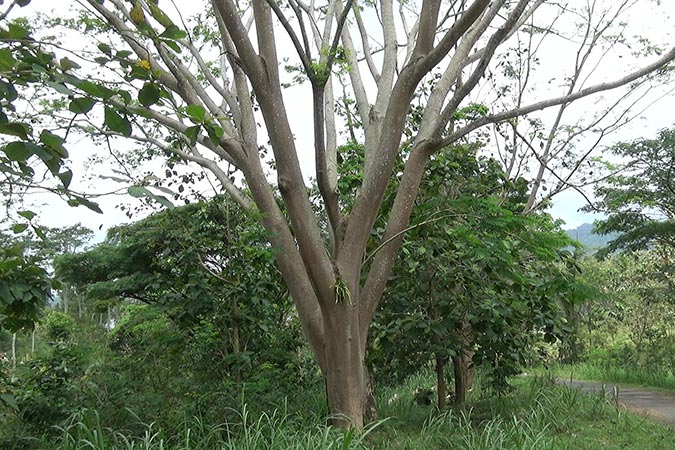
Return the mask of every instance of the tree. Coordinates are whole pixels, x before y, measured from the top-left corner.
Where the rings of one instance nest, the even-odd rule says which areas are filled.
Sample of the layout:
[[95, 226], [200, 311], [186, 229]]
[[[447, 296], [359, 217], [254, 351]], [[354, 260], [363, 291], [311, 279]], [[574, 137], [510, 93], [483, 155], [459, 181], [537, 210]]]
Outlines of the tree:
[[274, 252], [265, 242], [265, 233], [257, 223], [244, 215], [239, 207], [226, 199], [219, 198], [160, 212], [132, 224], [111, 228], [105, 242], [88, 251], [74, 254], [66, 254], [56, 259], [56, 277], [86, 299], [96, 312], [105, 313], [125, 300], [140, 302], [153, 306], [164, 312], [179, 326], [189, 328], [205, 325], [215, 328], [220, 337], [220, 355], [213, 359], [227, 360], [227, 372], [238, 376], [240, 366], [250, 365], [250, 355], [267, 347], [274, 330], [283, 329], [291, 317], [286, 290], [274, 265]]
[[[566, 7], [542, 0], [423, 1], [413, 7], [401, 2], [398, 22], [393, 2], [371, 3], [335, 0], [318, 5], [292, 0], [288, 4], [258, 0], [244, 7], [230, 0], [213, 1], [207, 14], [183, 28], [156, 1], [87, 0], [89, 14], [72, 23], [91, 34], [101, 33], [95, 49], [101, 55], [90, 61], [87, 56], [77, 63], [61, 59], [58, 67], [47, 67], [46, 78], [69, 99], [70, 114], [62, 128], [81, 127], [109, 142], [120, 136], [134, 139], [144, 151], [168, 156], [170, 164], [191, 161], [210, 173], [247, 212], [258, 215], [276, 252], [276, 261], [294, 301], [305, 332], [326, 379], [329, 406], [337, 426], [363, 426], [367, 380], [364, 361], [368, 331], [398, 253], [428, 159], [443, 148], [463, 141], [471, 133], [486, 125], [505, 122], [551, 106], [568, 104], [589, 95], [629, 84], [665, 67], [675, 56], [675, 48], [614, 80], [585, 87], [576, 84], [561, 96], [514, 105], [472, 107], [472, 94], [481, 90], [488, 68], [495, 63], [497, 54], [514, 35], [535, 33], [551, 26], [545, 10], [568, 14]], [[294, 134], [308, 123], [304, 115], [297, 122], [284, 94], [285, 78], [279, 67], [285, 64], [306, 83], [311, 111], [316, 177], [327, 225], [324, 231], [309, 199], [301, 166], [303, 148]], [[365, 149], [361, 185], [347, 208], [339, 202], [337, 165], [339, 125], [334, 112], [342, 84], [346, 97], [354, 99], [345, 120], [355, 127]], [[409, 139], [402, 143], [412, 99], [421, 85], [433, 80], [428, 101], [420, 111], [421, 120]], [[375, 254], [365, 254], [379, 213], [387, 219]], [[263, 168], [270, 147], [283, 209]], [[391, 178], [400, 177], [399, 189], [387, 212], [379, 209]], [[392, 170], [403, 147], [410, 149], [401, 173]], [[152, 180], [144, 177], [133, 192], [147, 195]], [[77, 77], [95, 62], [102, 76]], [[229, 176], [232, 167], [245, 179], [248, 191]], [[100, 103], [104, 127], [91, 110]], [[10, 40], [16, 45], [27, 45], [21, 36]], [[283, 52], [292, 46], [294, 55]], [[367, 90], [372, 84], [374, 97]]]
[[472, 386], [474, 365], [486, 364], [496, 390], [507, 388], [506, 378], [519, 370], [530, 355], [531, 344], [542, 339], [552, 341], [565, 335], [569, 328], [564, 318], [565, 306], [575, 301], [575, 268], [569, 263], [570, 253], [561, 249], [572, 243], [548, 215], [539, 213], [520, 214], [527, 199], [525, 179], [509, 181], [497, 160], [477, 159], [474, 151], [460, 147], [434, 155], [429, 164], [429, 175], [424, 181], [413, 215], [411, 229], [407, 234], [373, 330], [371, 363], [407, 373], [432, 359], [436, 364], [439, 409], [445, 408], [445, 366], [450, 359], [454, 367], [455, 403], [462, 404]]
[[674, 182], [675, 164], [675, 129], [661, 130], [655, 139], [642, 139], [617, 144], [609, 148], [611, 154], [622, 162], [618, 163], [607, 162], [612, 172], [596, 187], [595, 194], [599, 199], [593, 208], [609, 215], [606, 219], [595, 222], [595, 231], [601, 234], [620, 233], [600, 254], [600, 256], [620, 249], [633, 250], [648, 248], [654, 244], [659, 244], [670, 247], [675, 246], [675, 186]]

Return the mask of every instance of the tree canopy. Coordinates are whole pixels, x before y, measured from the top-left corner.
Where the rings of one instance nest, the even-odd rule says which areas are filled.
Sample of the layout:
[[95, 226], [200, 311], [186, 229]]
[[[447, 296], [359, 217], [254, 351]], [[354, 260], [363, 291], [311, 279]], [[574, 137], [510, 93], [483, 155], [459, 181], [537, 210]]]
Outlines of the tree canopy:
[[597, 186], [595, 193], [598, 198], [595, 208], [608, 214], [608, 218], [595, 222], [595, 230], [602, 234], [619, 233], [618, 237], [612, 240], [602, 254], [622, 249], [631, 250], [645, 249], [656, 243], [671, 247], [675, 245], [675, 180], [675, 129], [664, 129], [653, 139], [638, 139], [631, 142], [623, 142], [610, 147], [610, 153], [621, 162], [608, 164], [613, 172]]

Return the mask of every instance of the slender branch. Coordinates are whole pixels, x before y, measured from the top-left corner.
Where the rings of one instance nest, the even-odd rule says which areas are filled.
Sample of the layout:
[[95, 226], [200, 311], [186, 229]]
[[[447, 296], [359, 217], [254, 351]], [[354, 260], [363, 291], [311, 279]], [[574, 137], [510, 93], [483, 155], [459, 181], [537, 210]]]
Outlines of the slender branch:
[[541, 101], [529, 105], [480, 118], [455, 131], [444, 138], [438, 140], [434, 145], [439, 149], [456, 141], [471, 132], [487, 124], [501, 122], [516, 117], [524, 115], [553, 106], [571, 102], [597, 93], [617, 88], [630, 83], [644, 76], [660, 69], [669, 70], [665, 67], [675, 59], [675, 46], [654, 62], [619, 79], [610, 82], [602, 83], [583, 89], [572, 94]]

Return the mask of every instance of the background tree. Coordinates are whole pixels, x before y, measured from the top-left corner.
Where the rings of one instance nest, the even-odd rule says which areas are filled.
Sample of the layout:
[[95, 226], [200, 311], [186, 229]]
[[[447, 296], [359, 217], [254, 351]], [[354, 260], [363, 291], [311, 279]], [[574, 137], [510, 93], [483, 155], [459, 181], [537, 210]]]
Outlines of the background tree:
[[258, 224], [243, 214], [240, 208], [227, 199], [219, 198], [211, 201], [192, 204], [158, 213], [135, 223], [111, 229], [105, 242], [86, 252], [63, 255], [56, 260], [56, 276], [66, 285], [72, 285], [97, 316], [101, 314], [110, 321], [110, 311], [116, 311], [123, 299], [154, 306], [178, 326], [190, 329], [197, 327], [213, 330], [219, 342], [211, 355], [210, 372], [219, 367], [222, 375], [237, 376], [253, 369], [252, 357], [270, 348], [274, 333], [293, 322], [286, 291], [273, 262], [274, 252], [265, 241], [264, 232]]
[[[549, 15], [534, 12], [550, 10], [575, 15], [555, 3], [540, 0], [451, 2], [423, 1], [416, 8], [399, 8], [401, 26], [397, 25], [394, 3], [386, 0], [377, 5], [332, 1], [316, 5], [293, 1], [285, 8], [275, 2], [256, 1], [243, 11], [232, 0], [211, 2], [212, 15], [200, 16], [185, 29], [154, 1], [136, 0], [129, 6], [120, 0], [84, 2], [90, 14], [68, 24], [97, 38], [74, 64], [69, 58], [45, 67], [44, 82], [66, 98], [69, 110], [61, 131], [79, 127], [100, 137], [105, 145], [119, 137], [133, 138], [143, 148], [166, 155], [173, 161], [190, 161], [207, 170], [248, 213], [258, 212], [309, 341], [326, 378], [329, 404], [337, 425], [361, 427], [364, 422], [366, 379], [364, 361], [368, 330], [394, 265], [428, 159], [443, 148], [460, 142], [477, 129], [628, 84], [666, 66], [675, 56], [674, 48], [611, 81], [585, 86], [576, 83], [562, 95], [544, 100], [539, 93], [517, 105], [491, 105], [487, 108], [472, 108], [472, 94], [482, 89], [488, 68], [498, 62], [497, 53], [514, 34], [550, 27]], [[338, 124], [334, 112], [336, 73], [341, 71], [356, 102], [353, 116], [360, 126], [364, 152], [362, 183], [347, 210], [339, 203], [337, 163]], [[305, 92], [312, 112], [315, 171], [329, 232], [326, 240], [305, 188], [300, 144], [293, 132], [307, 123], [304, 114], [299, 125], [284, 98], [284, 83], [279, 68], [288, 39], [295, 51], [287, 65], [298, 68], [309, 84]], [[410, 105], [419, 85], [436, 77], [419, 125], [402, 148]], [[279, 205], [263, 168], [268, 147], [260, 144], [269, 142], [284, 210]], [[376, 254], [365, 254], [378, 213], [387, 218]], [[389, 180], [400, 175], [400, 187], [389, 211], [380, 211]], [[401, 173], [392, 171], [403, 147], [410, 150]], [[161, 199], [146, 187], [152, 180], [144, 178], [133, 192]], [[248, 193], [229, 177], [234, 167], [246, 181]], [[11, 36], [7, 43], [20, 48], [26, 45], [24, 36]], [[100, 75], [90, 76], [92, 63], [97, 63]], [[365, 88], [374, 85], [373, 96]], [[100, 54], [91, 62], [92, 51]]]
[[435, 155], [429, 163], [429, 174], [422, 187], [401, 255], [373, 328], [373, 364], [386, 372], [403, 375], [433, 359], [436, 364], [439, 408], [445, 408], [445, 365], [451, 360], [454, 367], [455, 402], [462, 403], [472, 385], [474, 365], [485, 364], [492, 379], [492, 386], [501, 391], [506, 387], [506, 378], [519, 370], [531, 354], [533, 343], [540, 339], [551, 341], [569, 332], [564, 313], [566, 304], [575, 301], [574, 267], [564, 265], [571, 255], [561, 250], [571, 242], [549, 216], [541, 214], [521, 215], [523, 203], [527, 201], [525, 180], [508, 181], [497, 160], [476, 159], [475, 150], [460, 147]]
[[595, 231], [601, 234], [619, 233], [600, 254], [603, 255], [621, 249], [632, 250], [648, 248], [655, 243], [672, 248], [675, 244], [675, 211], [672, 207], [675, 203], [675, 130], [667, 129], [661, 131], [655, 139], [639, 139], [632, 142], [619, 143], [609, 148], [610, 154], [620, 162], [608, 162], [608, 167], [612, 172], [596, 187], [595, 194], [599, 199], [593, 208], [608, 214], [607, 218], [595, 222]]

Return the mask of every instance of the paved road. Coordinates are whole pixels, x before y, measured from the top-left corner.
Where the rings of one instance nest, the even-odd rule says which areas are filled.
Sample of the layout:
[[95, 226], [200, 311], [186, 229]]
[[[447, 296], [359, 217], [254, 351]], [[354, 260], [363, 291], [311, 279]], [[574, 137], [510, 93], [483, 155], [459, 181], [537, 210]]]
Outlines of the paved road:
[[625, 386], [618, 386], [614, 384], [588, 381], [572, 380], [559, 378], [558, 383], [579, 389], [583, 392], [601, 392], [603, 388], [608, 398], [614, 398], [618, 393], [618, 401], [629, 409], [646, 415], [661, 423], [675, 427], [675, 395], [670, 393]]

